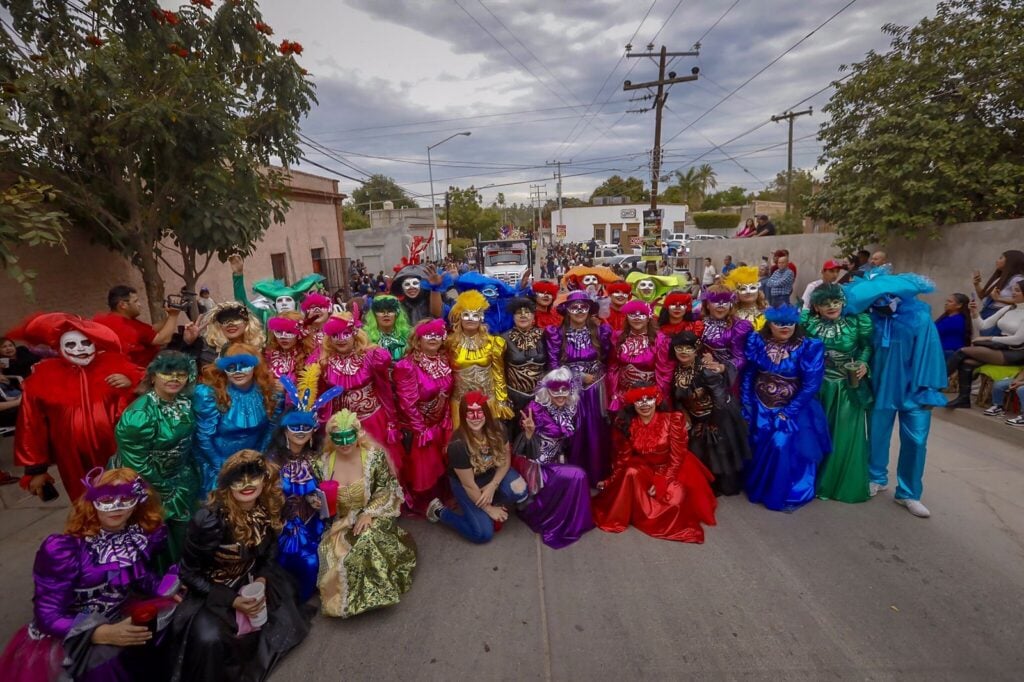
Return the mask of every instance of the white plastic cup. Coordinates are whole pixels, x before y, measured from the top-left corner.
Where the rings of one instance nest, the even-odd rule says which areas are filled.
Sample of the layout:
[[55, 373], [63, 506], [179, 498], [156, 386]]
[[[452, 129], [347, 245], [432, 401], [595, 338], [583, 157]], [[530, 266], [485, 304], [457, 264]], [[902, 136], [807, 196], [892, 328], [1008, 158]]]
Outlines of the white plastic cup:
[[[255, 581], [250, 583], [243, 585], [239, 592], [240, 596], [247, 598], [263, 599], [265, 595], [265, 584], [259, 581]], [[248, 616], [252, 626], [257, 627], [263, 626], [268, 621], [268, 613], [265, 601], [263, 608], [259, 613], [254, 616]]]

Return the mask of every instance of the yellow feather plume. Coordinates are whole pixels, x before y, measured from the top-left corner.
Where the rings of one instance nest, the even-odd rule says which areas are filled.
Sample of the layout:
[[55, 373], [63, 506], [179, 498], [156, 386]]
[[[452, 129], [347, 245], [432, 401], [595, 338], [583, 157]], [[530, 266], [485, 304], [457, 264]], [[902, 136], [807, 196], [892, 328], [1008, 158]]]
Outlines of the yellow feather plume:
[[758, 283], [759, 279], [758, 267], [753, 266], [744, 266], [733, 269], [726, 277], [724, 281], [725, 286], [734, 291], [741, 285]]
[[314, 404], [318, 396], [321, 370], [319, 363], [312, 363], [300, 372], [299, 376], [299, 380], [296, 387], [299, 399], [306, 404], [300, 409], [309, 410]]

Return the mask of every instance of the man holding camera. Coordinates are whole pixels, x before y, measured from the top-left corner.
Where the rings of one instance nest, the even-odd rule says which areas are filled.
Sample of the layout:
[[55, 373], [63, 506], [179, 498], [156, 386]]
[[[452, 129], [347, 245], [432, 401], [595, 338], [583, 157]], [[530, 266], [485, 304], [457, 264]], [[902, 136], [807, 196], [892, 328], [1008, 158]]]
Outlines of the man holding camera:
[[93, 320], [110, 328], [119, 337], [123, 353], [136, 365], [145, 369], [162, 347], [170, 341], [178, 326], [178, 317], [181, 311], [175, 308], [165, 307], [167, 318], [159, 325], [150, 325], [136, 319], [142, 314], [141, 303], [136, 289], [126, 285], [116, 285], [108, 291], [107, 301], [110, 312], [94, 316]]

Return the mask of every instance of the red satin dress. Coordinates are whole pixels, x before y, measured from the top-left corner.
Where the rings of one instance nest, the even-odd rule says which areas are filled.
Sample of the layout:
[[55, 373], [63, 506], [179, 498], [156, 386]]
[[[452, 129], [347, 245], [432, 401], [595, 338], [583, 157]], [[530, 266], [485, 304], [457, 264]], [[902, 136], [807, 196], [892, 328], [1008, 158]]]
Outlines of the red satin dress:
[[[682, 414], [657, 412], [649, 424], [636, 417], [631, 423], [629, 441], [624, 441], [614, 457], [613, 471], [604, 488], [591, 502], [595, 525], [608, 532], [622, 532], [630, 525], [653, 537], [684, 542], [702, 543], [704, 539], [703, 525], [715, 525], [716, 500], [710, 485], [713, 475], [687, 448], [687, 434]], [[656, 494], [652, 497], [649, 492], [653, 486]]]

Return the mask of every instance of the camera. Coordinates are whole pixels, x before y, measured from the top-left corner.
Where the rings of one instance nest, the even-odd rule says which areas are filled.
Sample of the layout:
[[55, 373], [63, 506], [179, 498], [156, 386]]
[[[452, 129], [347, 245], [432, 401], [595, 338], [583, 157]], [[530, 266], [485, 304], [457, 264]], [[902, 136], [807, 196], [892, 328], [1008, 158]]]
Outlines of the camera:
[[189, 290], [183, 287], [178, 294], [169, 294], [164, 301], [164, 307], [183, 311], [187, 311], [196, 303], [197, 297], [197, 293]]

